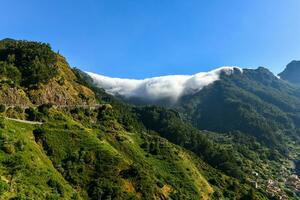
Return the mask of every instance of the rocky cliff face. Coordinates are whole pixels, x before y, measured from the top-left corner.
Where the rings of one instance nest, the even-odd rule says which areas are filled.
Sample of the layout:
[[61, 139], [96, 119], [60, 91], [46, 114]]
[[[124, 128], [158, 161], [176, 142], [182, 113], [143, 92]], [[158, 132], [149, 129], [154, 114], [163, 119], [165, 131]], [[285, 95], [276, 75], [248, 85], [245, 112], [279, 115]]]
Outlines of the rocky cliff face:
[[13, 85], [6, 82], [1, 82], [0, 95], [0, 104], [10, 105], [14, 105], [27, 106], [34, 104], [38, 105], [46, 103], [52, 103], [58, 105], [91, 105], [96, 104], [95, 94], [88, 88], [82, 85], [77, 82], [77, 78], [72, 70], [69, 66], [65, 59], [61, 56], [57, 54], [57, 61], [56, 66], [58, 70], [58, 74], [48, 82], [46, 84], [42, 83], [33, 88], [26, 88]]
[[53, 103], [59, 105], [91, 105], [96, 103], [95, 96], [93, 92], [88, 88], [82, 85], [77, 82], [77, 78], [72, 70], [66, 61], [62, 56], [58, 56], [57, 61], [58, 75], [46, 84], [40, 84], [37, 89], [33, 89], [28, 91], [28, 95], [30, 99], [34, 104]]
[[294, 84], [300, 84], [300, 61], [291, 61], [286, 67], [284, 71], [279, 74], [280, 78]]
[[27, 106], [32, 104], [30, 100], [24, 90], [20, 88], [12, 87], [6, 84], [1, 84], [0, 91], [0, 103], [6, 105], [12, 105]]

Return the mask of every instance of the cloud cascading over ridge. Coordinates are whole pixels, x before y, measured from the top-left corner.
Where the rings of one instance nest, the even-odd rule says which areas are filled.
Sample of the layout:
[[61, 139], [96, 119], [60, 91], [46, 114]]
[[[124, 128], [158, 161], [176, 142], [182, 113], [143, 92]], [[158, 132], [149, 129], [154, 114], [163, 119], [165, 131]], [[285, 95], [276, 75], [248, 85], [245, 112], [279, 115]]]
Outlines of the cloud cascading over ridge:
[[139, 80], [133, 79], [114, 78], [101, 75], [89, 72], [86, 73], [91, 76], [96, 86], [104, 89], [108, 93], [115, 95], [119, 95], [127, 99], [132, 98], [136, 98], [143, 99], [149, 101], [156, 101], [164, 99], [169, 99], [175, 102], [182, 96], [190, 94], [197, 92], [206, 86], [218, 80], [219, 80], [221, 74], [231, 75], [236, 70], [242, 72], [242, 69], [238, 67], [232, 67], [226, 66], [207, 72], [202, 72], [192, 75], [172, 75], [149, 78]]

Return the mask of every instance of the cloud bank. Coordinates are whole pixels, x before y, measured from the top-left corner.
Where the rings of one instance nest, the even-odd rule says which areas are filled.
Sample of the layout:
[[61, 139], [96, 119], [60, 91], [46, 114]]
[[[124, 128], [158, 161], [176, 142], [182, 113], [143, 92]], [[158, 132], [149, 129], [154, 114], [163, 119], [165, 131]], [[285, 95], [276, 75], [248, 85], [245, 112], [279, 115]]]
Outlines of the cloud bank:
[[119, 95], [127, 99], [132, 98], [137, 98], [146, 100], [151, 101], [156, 101], [164, 99], [169, 99], [175, 102], [182, 96], [193, 93], [197, 92], [206, 86], [218, 80], [219, 80], [221, 74], [223, 73], [227, 75], [233, 74], [235, 70], [242, 72], [242, 69], [238, 67], [225, 66], [208, 72], [202, 72], [192, 75], [172, 75], [149, 78], [139, 80], [133, 79], [114, 78], [101, 75], [89, 72], [86, 74], [90, 75], [93, 80], [95, 85], [104, 89], [108, 93], [115, 95]]

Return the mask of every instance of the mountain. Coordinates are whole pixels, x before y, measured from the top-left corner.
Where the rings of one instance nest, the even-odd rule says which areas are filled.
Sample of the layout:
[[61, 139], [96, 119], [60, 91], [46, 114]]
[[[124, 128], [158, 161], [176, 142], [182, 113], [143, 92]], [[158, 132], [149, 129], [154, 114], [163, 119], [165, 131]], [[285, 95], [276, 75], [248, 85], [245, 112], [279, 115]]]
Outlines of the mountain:
[[[299, 157], [300, 109], [300, 97], [299, 88], [277, 77], [267, 69], [262, 67], [255, 69], [242, 69], [235, 67], [227, 69], [221, 68], [208, 73], [208, 76], [175, 76], [146, 79], [141, 81], [133, 80], [124, 80], [99, 77], [92, 75], [94, 85], [103, 88], [120, 99], [133, 104], [140, 105], [152, 104], [152, 106], [137, 107], [135, 113], [147, 128], [156, 131], [162, 137], [195, 153], [206, 162], [228, 175], [243, 180], [254, 181], [260, 184], [260, 187], [272, 194], [283, 197], [288, 193], [286, 189], [290, 187], [289, 178], [298, 170], [288, 163], [298, 163]], [[147, 97], [147, 92], [161, 87], [168, 90], [167, 94], [178, 94], [176, 90], [181, 88], [178, 98], [165, 101], [164, 95], [154, 101], [139, 101], [140, 96]], [[282, 193], [276, 193], [273, 185], [266, 180], [272, 180], [286, 188]], [[130, 85], [130, 90], [123, 90], [122, 85]], [[132, 91], [141, 93], [130, 97]], [[261, 175], [254, 177], [249, 174], [257, 173]], [[145, 89], [141, 90], [141, 83]], [[196, 81], [189, 82], [190, 78]], [[294, 187], [293, 192], [298, 191]], [[194, 84], [190, 86], [187, 82]], [[150, 93], [154, 95], [159, 93]]]
[[235, 72], [241, 72], [241, 69], [237, 67], [233, 67], [225, 66], [209, 72], [203, 72], [192, 75], [173, 75], [148, 78], [142, 80], [113, 78], [88, 72], [87, 74], [91, 77], [94, 85], [104, 89], [108, 93], [121, 98], [126, 101], [136, 104], [150, 104], [173, 105], [183, 96], [196, 93], [204, 87], [218, 80], [222, 74], [230, 75]]
[[[82, 71], [70, 68], [65, 59], [60, 55], [52, 51], [50, 45], [36, 42], [5, 39], [0, 42], [0, 116], [0, 199], [149, 199], [266, 199], [271, 196], [262, 188], [254, 188], [253, 181], [257, 175], [247, 171], [255, 166], [267, 165], [273, 169], [261, 175], [266, 176], [264, 180], [272, 176], [277, 167], [277, 162], [255, 164], [254, 160], [260, 159], [252, 147], [260, 147], [253, 138], [253, 145], [232, 145], [234, 141], [243, 137], [232, 138], [212, 132], [201, 131], [182, 119], [177, 111], [161, 107], [137, 107], [124, 103], [104, 90], [93, 85], [93, 80]], [[297, 197], [293, 190], [284, 187], [280, 194], [296, 199]], [[261, 147], [262, 156], [273, 156], [267, 148]], [[247, 159], [236, 148], [241, 148], [249, 154]]]
[[95, 85], [103, 88], [110, 93], [121, 98], [130, 103], [162, 105], [169, 108], [173, 108], [180, 112], [185, 119], [200, 129], [204, 129], [212, 131], [221, 132], [240, 131], [254, 136], [271, 145], [276, 145], [282, 140], [281, 135], [283, 130], [292, 132], [290, 137], [298, 137], [298, 131], [300, 124], [299, 118], [300, 94], [298, 88], [288, 84], [275, 76], [265, 68], [261, 67], [255, 70], [251, 69], [242, 69], [235, 67], [225, 67], [206, 73], [201, 73], [191, 76], [170, 76], [141, 80], [116, 79], [90, 74], [94, 81]]
[[77, 83], [78, 81], [77, 77], [69, 66], [64, 57], [52, 51], [49, 44], [25, 41], [19, 41], [10, 39], [0, 40], [0, 81], [1, 85], [0, 96], [0, 103], [7, 105], [16, 105], [25, 106], [37, 104], [52, 103], [57, 105], [86, 104], [88, 105], [97, 103], [93, 93], [89, 88]]
[[218, 81], [210, 85], [197, 93], [193, 95], [183, 97], [178, 104], [178, 108], [192, 124], [201, 129], [205, 129], [213, 131], [221, 132], [240, 131], [252, 135], [270, 145], [277, 145], [278, 149], [281, 144], [282, 137], [287, 135], [294, 140], [299, 141], [300, 111], [300, 97], [298, 88], [292, 86], [279, 79], [266, 69], [261, 67], [255, 70], [249, 69], [244, 69], [242, 74], [233, 73], [230, 77], [224, 76]]
[[296, 61], [294, 60], [288, 64], [284, 70], [284, 71], [279, 74], [278, 74], [282, 79], [294, 84], [300, 84], [300, 61]]

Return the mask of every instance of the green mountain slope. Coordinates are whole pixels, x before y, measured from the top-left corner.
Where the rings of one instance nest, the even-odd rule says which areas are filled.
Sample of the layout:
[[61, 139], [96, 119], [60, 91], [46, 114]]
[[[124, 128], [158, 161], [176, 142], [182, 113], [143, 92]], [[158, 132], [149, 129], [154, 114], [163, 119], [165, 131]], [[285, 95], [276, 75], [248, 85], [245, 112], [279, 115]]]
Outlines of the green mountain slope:
[[[215, 145], [206, 145], [199, 140], [204, 136], [198, 137], [199, 131], [176, 116], [167, 117], [163, 123], [158, 123], [157, 119], [151, 116], [147, 117], [148, 108], [138, 108], [127, 105], [107, 94], [102, 90], [91, 85], [86, 75], [78, 70], [71, 69], [63, 57], [53, 52], [48, 44], [7, 39], [0, 42], [0, 76], [1, 80], [0, 113], [0, 199], [143, 199], [267, 199], [267, 193], [262, 189], [257, 189], [251, 186], [251, 182], [227, 171], [222, 166], [226, 162], [228, 171], [231, 165], [237, 167], [236, 160], [226, 160], [222, 162], [220, 153], [215, 157], [214, 162], [208, 159], [208, 153], [227, 152], [225, 146]], [[170, 111], [162, 108], [161, 113], [168, 116]], [[14, 71], [15, 75], [11, 76], [7, 71]], [[197, 138], [196, 142], [187, 143], [194, 140], [188, 137]], [[210, 138], [208, 142], [217, 142]], [[41, 122], [34, 124], [30, 121]], [[22, 119], [19, 123], [15, 119]]]
[[274, 76], [271, 72], [264, 68], [259, 68], [256, 70], [246, 70], [241, 74], [234, 74], [229, 77], [224, 76], [220, 80], [191, 96], [184, 97], [179, 104], [179, 108], [194, 125], [199, 128], [220, 132], [239, 131], [252, 135], [265, 142], [267, 145], [280, 147], [284, 136], [288, 136], [299, 141], [300, 111], [300, 105], [299, 90]]
[[51, 161], [45, 154], [42, 148], [35, 142], [33, 134], [34, 126], [22, 123], [7, 120], [3, 123], [5, 127], [0, 130], [1, 136], [0, 167], [1, 180], [0, 187], [0, 199], [27, 199], [31, 198], [40, 199], [49, 199], [58, 198], [63, 195], [66, 199], [70, 199], [76, 192], [57, 170], [56, 170]]
[[38, 127], [31, 125], [5, 120], [2, 124], [5, 128], [1, 129], [3, 141], [1, 151], [1, 165], [2, 189], [1, 198], [13, 198], [76, 199], [96, 199], [100, 197], [104, 199], [217, 199], [223, 198], [238, 199], [244, 197], [263, 198], [263, 195], [256, 192], [248, 186], [235, 179], [231, 178], [212, 168], [192, 153], [171, 143], [160, 137], [154, 132], [150, 132], [141, 127], [129, 127], [120, 123], [122, 117], [118, 110], [114, 110], [111, 106], [104, 106], [96, 110], [72, 108], [49, 108], [44, 118], [46, 122]]
[[250, 183], [256, 183], [261, 188], [272, 196], [279, 198], [294, 198], [298, 189], [295, 187], [300, 181], [296, 181], [292, 187], [289, 181], [297, 171], [293, 165], [298, 162], [300, 153], [299, 149], [300, 113], [300, 97], [299, 88], [275, 76], [265, 68], [261, 67], [257, 69], [244, 69], [242, 73], [234, 73], [229, 76], [222, 74], [219, 80], [205, 87], [197, 93], [183, 96], [175, 105], [162, 107], [153, 106], [147, 107], [136, 107], [134, 111], [139, 119], [147, 128], [156, 132], [162, 137], [195, 153], [206, 162], [228, 175]]

